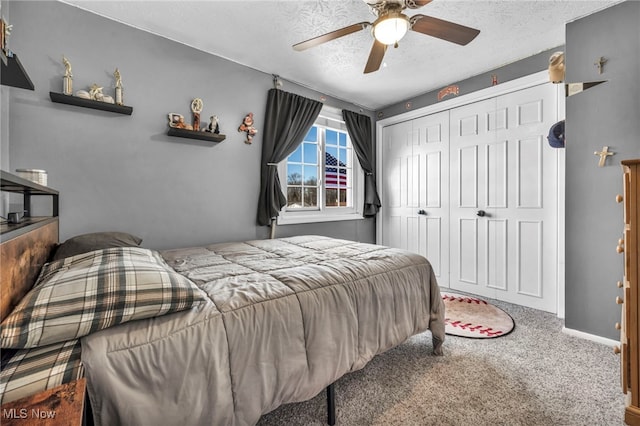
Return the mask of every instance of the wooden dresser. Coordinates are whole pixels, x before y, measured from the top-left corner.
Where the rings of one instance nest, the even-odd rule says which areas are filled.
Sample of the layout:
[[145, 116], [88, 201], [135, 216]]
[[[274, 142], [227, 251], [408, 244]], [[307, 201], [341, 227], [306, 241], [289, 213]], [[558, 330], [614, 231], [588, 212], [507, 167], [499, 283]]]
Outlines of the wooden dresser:
[[618, 242], [617, 251], [624, 255], [624, 278], [622, 282], [618, 282], [618, 287], [623, 288], [623, 295], [615, 301], [623, 306], [621, 323], [616, 324], [616, 328], [620, 329], [620, 337], [621, 345], [614, 350], [621, 355], [621, 383], [623, 391], [626, 395], [625, 422], [629, 425], [640, 426], [640, 313], [638, 308], [640, 300], [639, 285], [640, 207], [640, 159], [622, 161], [624, 195], [618, 195], [615, 200], [620, 203], [624, 201], [624, 220], [623, 235]]

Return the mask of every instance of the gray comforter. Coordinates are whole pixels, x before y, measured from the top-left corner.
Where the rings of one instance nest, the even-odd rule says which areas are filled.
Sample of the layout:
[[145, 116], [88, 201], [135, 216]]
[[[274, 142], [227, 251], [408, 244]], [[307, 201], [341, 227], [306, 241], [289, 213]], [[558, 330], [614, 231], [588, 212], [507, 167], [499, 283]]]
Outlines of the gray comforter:
[[264, 414], [285, 403], [310, 399], [344, 374], [361, 368], [376, 355], [401, 343], [412, 335], [431, 329], [434, 354], [441, 354], [444, 337], [444, 307], [432, 268], [424, 257], [404, 251], [381, 246], [315, 236], [219, 244], [204, 247], [165, 251], [161, 254], [175, 270], [190, 278], [207, 296], [207, 302], [190, 310], [151, 319], [131, 322], [87, 336], [82, 340], [82, 357], [88, 381], [88, 389], [97, 425], [253, 425]]

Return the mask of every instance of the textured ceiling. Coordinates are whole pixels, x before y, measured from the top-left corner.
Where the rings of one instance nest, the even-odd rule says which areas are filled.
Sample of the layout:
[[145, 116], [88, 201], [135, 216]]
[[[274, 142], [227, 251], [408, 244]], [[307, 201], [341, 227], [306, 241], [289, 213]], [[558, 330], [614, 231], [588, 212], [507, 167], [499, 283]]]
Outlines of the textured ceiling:
[[398, 48], [389, 48], [379, 71], [369, 74], [362, 74], [373, 42], [370, 30], [364, 30], [301, 52], [293, 51], [292, 44], [362, 21], [373, 22], [376, 17], [362, 0], [323, 0], [303, 1], [283, 0], [242, 1], [125, 1], [65, 0], [64, 2], [115, 20], [168, 38], [270, 74], [276, 74], [286, 81], [291, 81], [371, 110], [375, 110], [484, 72], [563, 44], [566, 23], [620, 2], [616, 0], [534, 0], [477, 0], [473, 1], [437, 0], [419, 9], [404, 11], [409, 16], [420, 13], [479, 29], [479, 36], [465, 47], [411, 31], [402, 39]]

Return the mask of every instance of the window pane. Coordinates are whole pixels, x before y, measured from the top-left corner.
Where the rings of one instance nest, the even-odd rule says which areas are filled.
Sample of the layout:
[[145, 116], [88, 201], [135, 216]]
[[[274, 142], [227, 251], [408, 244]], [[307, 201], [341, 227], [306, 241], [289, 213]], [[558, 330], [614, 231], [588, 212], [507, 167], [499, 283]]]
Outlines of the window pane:
[[317, 177], [317, 166], [304, 166], [304, 184], [307, 185], [313, 185], [313, 186], [317, 185], [318, 180]]
[[298, 185], [302, 184], [302, 165], [288, 164], [287, 167], [287, 185]]
[[348, 157], [347, 156], [347, 149], [345, 148], [340, 148], [339, 151], [339, 158], [338, 156], [339, 161], [343, 163], [342, 165], [346, 166], [347, 164]]
[[314, 188], [304, 188], [304, 207], [317, 207], [317, 188], [313, 187]]
[[337, 145], [338, 143], [338, 134], [335, 130], [326, 129], [326, 134], [325, 132], [326, 138], [326, 144], [329, 145]]
[[347, 176], [348, 170], [345, 168], [339, 168], [338, 171], [338, 185], [344, 187], [348, 186], [347, 185]]
[[302, 207], [302, 187], [287, 187], [287, 208], [298, 208]]
[[304, 140], [306, 141], [315, 142], [317, 141], [317, 130], [318, 130], [316, 126], [312, 126], [305, 138]]
[[327, 188], [326, 191], [325, 203], [327, 207], [334, 207], [338, 206], [338, 190], [336, 189], [331, 188]]
[[338, 156], [338, 152], [337, 148], [328, 146], [326, 147], [326, 151], [325, 160], [327, 165], [336, 165], [337, 163]]
[[302, 146], [300, 146], [291, 154], [290, 154], [287, 160], [289, 162], [301, 162], [302, 160]]
[[339, 145], [342, 146], [346, 146], [347, 144], [346, 133], [340, 133], [339, 136]]
[[341, 207], [345, 207], [348, 205], [347, 198], [347, 189], [340, 189], [339, 192], [339, 203]]
[[325, 186], [330, 187], [335, 187], [339, 182], [339, 177], [338, 168], [334, 167], [326, 167], [325, 170]]
[[317, 164], [317, 144], [311, 143], [304, 143], [303, 145], [304, 157], [304, 162], [310, 164]]

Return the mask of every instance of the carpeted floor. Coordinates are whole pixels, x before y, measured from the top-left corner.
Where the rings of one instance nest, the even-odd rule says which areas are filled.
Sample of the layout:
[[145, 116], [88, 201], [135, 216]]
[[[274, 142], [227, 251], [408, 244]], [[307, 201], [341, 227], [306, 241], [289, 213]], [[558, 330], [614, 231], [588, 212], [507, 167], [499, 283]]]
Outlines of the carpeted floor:
[[[619, 359], [611, 347], [562, 334], [563, 321], [548, 313], [487, 299], [510, 314], [516, 322], [515, 330], [506, 336], [495, 339], [472, 339], [446, 335], [443, 357], [432, 356], [430, 332], [415, 336], [399, 346], [374, 358], [364, 369], [346, 375], [336, 382], [337, 425], [350, 426], [380, 425], [425, 426], [505, 425], [512, 426], [596, 426], [623, 425], [624, 397], [619, 384]], [[285, 405], [262, 417], [258, 426], [326, 425], [326, 394], [322, 392], [310, 401]]]

